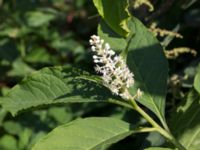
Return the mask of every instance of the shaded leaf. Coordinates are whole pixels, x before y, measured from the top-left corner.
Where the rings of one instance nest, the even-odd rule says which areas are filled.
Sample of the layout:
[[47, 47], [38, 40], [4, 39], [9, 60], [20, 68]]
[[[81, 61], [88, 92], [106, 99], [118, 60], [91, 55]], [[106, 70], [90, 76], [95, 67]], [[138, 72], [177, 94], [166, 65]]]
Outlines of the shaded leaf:
[[165, 100], [167, 87], [168, 67], [168, 63], [163, 52], [163, 49], [158, 41], [138, 19], [134, 18], [130, 23], [130, 29], [135, 32], [129, 42], [127, 49], [128, 54], [127, 58], [127, 62], [130, 69], [134, 74], [136, 81], [134, 85], [130, 90], [134, 95], [139, 87], [144, 93], [142, 97], [137, 101], [144, 105], [152, 111], [158, 116], [161, 121], [165, 119]]
[[51, 132], [44, 138], [36, 144], [33, 148], [33, 150], [39, 150], [44, 149], [53, 150], [57, 149], [62, 150], [83, 150], [81, 149], [90, 150], [98, 150], [102, 148], [104, 148], [128, 136], [133, 133], [133, 131], [130, 124], [126, 122], [116, 119], [108, 117], [102, 117], [97, 118], [93, 117], [94, 118], [79, 119], [67, 124], [58, 127]]

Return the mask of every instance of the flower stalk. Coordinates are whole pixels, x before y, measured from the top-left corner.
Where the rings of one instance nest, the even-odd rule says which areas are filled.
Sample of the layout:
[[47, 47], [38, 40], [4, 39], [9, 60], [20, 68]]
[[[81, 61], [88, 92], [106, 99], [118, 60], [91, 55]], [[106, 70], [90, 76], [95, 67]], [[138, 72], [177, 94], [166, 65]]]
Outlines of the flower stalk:
[[186, 150], [171, 134], [167, 125], [165, 122], [163, 124], [164, 128], [160, 126], [157, 122], [154, 121], [152, 117], [147, 114], [136, 102], [135, 100], [140, 98], [142, 96], [142, 92], [139, 88], [134, 96], [130, 95], [128, 88], [134, 85], [134, 76], [129, 69], [126, 64], [126, 63], [121, 56], [119, 56], [115, 55], [115, 52], [111, 49], [109, 44], [104, 42], [99, 36], [93, 35], [89, 41], [91, 46], [92, 51], [96, 54], [94, 56], [93, 54], [94, 63], [96, 63], [95, 69], [98, 74], [99, 72], [102, 76], [103, 84], [112, 91], [113, 94], [121, 96], [121, 97], [129, 102], [130, 103], [118, 101], [109, 101], [112, 103], [131, 108], [135, 110], [143, 116], [152, 126], [152, 128], [150, 128], [142, 130], [142, 129], [138, 130], [138, 132], [157, 131], [173, 144], [180, 150]]
[[[129, 69], [124, 61], [121, 56], [119, 56], [115, 55], [115, 52], [111, 49], [109, 44], [108, 43], [104, 43], [104, 40], [101, 40], [99, 36], [93, 35], [90, 40], [89, 43], [90, 41], [91, 48], [95, 55], [93, 55], [94, 63], [96, 63], [95, 70], [102, 75], [103, 82], [104, 86], [105, 86], [111, 90], [113, 94], [121, 96], [122, 98], [127, 100], [131, 98], [133, 97], [129, 94], [128, 88], [134, 85], [134, 76]], [[139, 89], [138, 94], [140, 91]]]

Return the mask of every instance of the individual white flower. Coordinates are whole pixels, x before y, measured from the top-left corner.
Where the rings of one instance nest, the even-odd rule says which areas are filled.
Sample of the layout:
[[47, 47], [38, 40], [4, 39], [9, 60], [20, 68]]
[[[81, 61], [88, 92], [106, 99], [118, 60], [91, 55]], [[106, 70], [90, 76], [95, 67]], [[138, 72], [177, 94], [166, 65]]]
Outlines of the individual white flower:
[[[103, 84], [107, 87], [115, 94], [120, 96], [125, 99], [131, 99], [132, 97], [129, 93], [128, 88], [134, 85], [134, 77], [133, 73], [131, 73], [125, 62], [121, 56], [116, 56], [114, 51], [111, 49], [109, 44], [108, 43], [104, 43], [104, 40], [101, 40], [99, 36], [93, 35], [89, 41], [91, 46], [92, 51], [96, 53], [93, 55], [94, 63], [98, 64], [95, 67], [96, 72], [100, 73], [102, 74]], [[141, 91], [140, 90], [136, 93], [141, 96]]]
[[143, 94], [143, 93], [139, 88], [137, 91], [137, 98], [140, 98]]

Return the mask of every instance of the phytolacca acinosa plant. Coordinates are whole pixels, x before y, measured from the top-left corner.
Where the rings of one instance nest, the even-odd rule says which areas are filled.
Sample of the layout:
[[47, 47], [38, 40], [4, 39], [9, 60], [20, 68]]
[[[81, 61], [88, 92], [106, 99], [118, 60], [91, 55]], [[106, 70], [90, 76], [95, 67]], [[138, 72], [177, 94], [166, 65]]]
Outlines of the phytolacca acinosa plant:
[[[125, 61], [124, 60], [121, 56], [117, 56], [113, 50], [111, 49], [109, 44], [104, 42], [99, 36], [93, 35], [89, 41], [91, 46], [92, 51], [96, 54], [93, 55], [94, 63], [96, 63], [95, 69], [98, 73], [102, 74], [103, 84], [108, 88], [115, 94], [120, 96], [124, 99], [128, 100], [133, 99], [133, 96], [129, 93], [128, 88], [134, 85], [134, 76], [127, 66]], [[141, 96], [142, 92], [138, 89], [136, 94], [134, 97], [136, 96], [138, 98]]]

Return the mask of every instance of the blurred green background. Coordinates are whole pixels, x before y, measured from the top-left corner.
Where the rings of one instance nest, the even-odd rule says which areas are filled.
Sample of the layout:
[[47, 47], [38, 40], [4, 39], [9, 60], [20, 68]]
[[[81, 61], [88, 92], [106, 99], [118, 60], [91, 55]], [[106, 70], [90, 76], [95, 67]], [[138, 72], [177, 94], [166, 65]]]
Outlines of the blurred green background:
[[[5, 95], [11, 88], [22, 80], [26, 76], [34, 71], [48, 66], [65, 65], [71, 65], [91, 71], [93, 67], [88, 40], [91, 35], [96, 33], [97, 26], [100, 19], [94, 6], [91, 0], [0, 0], [0, 96]], [[180, 84], [176, 85], [172, 82], [169, 86], [169, 90], [167, 98], [167, 117], [169, 118], [169, 114], [189, 89], [192, 85], [196, 67], [200, 59], [199, 51], [200, 39], [200, 2], [196, 0], [152, 0], [156, 11], [149, 13], [147, 7], [143, 6], [137, 9], [130, 8], [133, 15], [139, 18], [148, 26], [154, 21], [162, 28], [170, 30], [175, 30], [183, 35], [184, 39], [174, 39], [170, 37], [158, 37], [161, 42], [164, 42], [166, 49], [172, 49], [176, 47], [189, 47], [196, 50], [198, 55], [194, 56], [190, 54], [184, 54], [177, 58], [169, 61], [170, 67], [170, 78], [176, 75], [182, 79], [185, 75], [189, 78], [182, 80]], [[47, 106], [38, 110], [23, 112], [14, 118], [4, 110], [0, 108], [0, 150], [29, 150], [33, 144], [50, 131], [57, 126], [70, 121], [79, 117], [98, 116], [113, 116], [136, 124], [144, 122], [135, 112], [111, 105], [103, 104], [75, 104], [67, 105]], [[110, 149], [116, 150], [121, 149], [143, 149], [149, 146], [159, 146], [164, 142], [163, 138], [157, 133], [141, 134], [127, 138], [117, 144], [113, 145]]]

